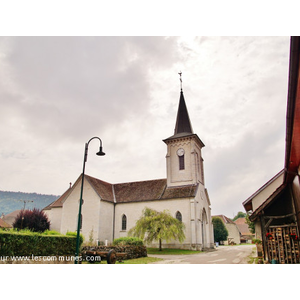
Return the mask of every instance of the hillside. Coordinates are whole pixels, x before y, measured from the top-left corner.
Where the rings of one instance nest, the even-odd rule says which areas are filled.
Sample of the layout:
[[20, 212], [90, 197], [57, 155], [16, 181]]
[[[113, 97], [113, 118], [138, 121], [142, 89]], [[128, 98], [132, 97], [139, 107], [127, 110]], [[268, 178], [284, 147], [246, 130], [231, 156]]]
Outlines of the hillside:
[[[51, 203], [59, 197], [54, 195], [48, 195], [33, 193], [14, 192], [4, 191], [0, 191], [0, 217], [4, 213], [5, 215], [19, 209], [24, 209], [24, 200], [26, 203], [25, 209], [31, 209], [35, 208], [42, 209]], [[28, 202], [32, 200], [34, 202]]]

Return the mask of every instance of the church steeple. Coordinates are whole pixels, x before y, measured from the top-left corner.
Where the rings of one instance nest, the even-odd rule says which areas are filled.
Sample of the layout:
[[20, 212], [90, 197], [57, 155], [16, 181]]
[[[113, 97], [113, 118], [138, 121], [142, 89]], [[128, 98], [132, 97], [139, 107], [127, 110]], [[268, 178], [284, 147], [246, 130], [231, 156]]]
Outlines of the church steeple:
[[182, 89], [181, 88], [179, 104], [178, 109], [176, 123], [175, 127], [174, 134], [175, 135], [183, 133], [193, 134], [191, 123], [186, 105]]
[[194, 134], [188, 112], [183, 93], [182, 88], [181, 73], [179, 73], [180, 77], [181, 85], [180, 97], [174, 133], [175, 134], [164, 140], [167, 145], [167, 153], [166, 157], [167, 163], [167, 186], [170, 187], [198, 184], [200, 183], [204, 185], [203, 161], [201, 154], [201, 150], [204, 146], [203, 142], [200, 139], [197, 134]]

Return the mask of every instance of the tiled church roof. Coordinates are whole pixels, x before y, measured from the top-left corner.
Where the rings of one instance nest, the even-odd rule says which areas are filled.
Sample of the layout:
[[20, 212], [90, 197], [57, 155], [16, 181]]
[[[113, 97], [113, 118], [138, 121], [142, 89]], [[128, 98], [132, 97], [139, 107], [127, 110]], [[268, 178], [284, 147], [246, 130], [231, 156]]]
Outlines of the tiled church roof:
[[[114, 202], [114, 197], [113, 193], [112, 184], [87, 175], [85, 175], [85, 177], [94, 189], [101, 199], [111, 202]], [[81, 175], [80, 178], [81, 180]]]
[[161, 179], [159, 180], [154, 180], [135, 182], [123, 183], [119, 184], [115, 184], [114, 187], [116, 198], [116, 202], [119, 203], [130, 202], [143, 201], [156, 200], [160, 199], [163, 194], [166, 187], [166, 179]]
[[157, 200], [161, 200], [179, 198], [184, 198], [195, 197], [197, 189], [197, 185], [191, 185], [179, 187], [175, 187], [167, 188], [167, 179], [161, 179], [141, 181], [115, 184], [111, 184], [92, 177], [86, 175], [87, 179], [91, 184], [102, 200], [119, 203], [135, 202]]
[[195, 197], [197, 191], [198, 185], [189, 185], [185, 186], [179, 187], [174, 187], [166, 188], [164, 193], [161, 198], [162, 199], [184, 198]]
[[[198, 185], [190, 185], [178, 187], [173, 187], [167, 188], [167, 179], [160, 179], [126, 183], [112, 184], [87, 175], [84, 176], [102, 200], [106, 201], [119, 203], [138, 202], [145, 201], [162, 200], [178, 198], [186, 198], [195, 197]], [[71, 192], [72, 188], [69, 188], [63, 195], [44, 209], [50, 209], [54, 207], [62, 207], [64, 201]], [[80, 175], [73, 187], [82, 180]]]

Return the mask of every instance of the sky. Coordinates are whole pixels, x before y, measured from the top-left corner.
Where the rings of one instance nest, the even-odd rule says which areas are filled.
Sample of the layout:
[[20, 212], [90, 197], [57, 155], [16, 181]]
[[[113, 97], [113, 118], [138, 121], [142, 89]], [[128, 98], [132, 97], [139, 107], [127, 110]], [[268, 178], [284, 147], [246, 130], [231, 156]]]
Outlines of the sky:
[[93, 154], [98, 151], [99, 143], [96, 139], [90, 143], [86, 174], [111, 183], [125, 182], [166, 178], [166, 146], [162, 140], [173, 135], [180, 94], [179, 72], [182, 72], [183, 90], [193, 129], [205, 145], [203, 149], [205, 184], [210, 197], [212, 214], [223, 214], [231, 218], [239, 211], [245, 212], [241, 203], [284, 167], [285, 143], [285, 131], [290, 37], [212, 36], [173, 36], [169, 37], [157, 36], [40, 37], [7, 37], [0, 37], [0, 144], [0, 190], [60, 195], [76, 180], [82, 171], [84, 145], [90, 138], [97, 136], [101, 138], [106, 156], [100, 157]]

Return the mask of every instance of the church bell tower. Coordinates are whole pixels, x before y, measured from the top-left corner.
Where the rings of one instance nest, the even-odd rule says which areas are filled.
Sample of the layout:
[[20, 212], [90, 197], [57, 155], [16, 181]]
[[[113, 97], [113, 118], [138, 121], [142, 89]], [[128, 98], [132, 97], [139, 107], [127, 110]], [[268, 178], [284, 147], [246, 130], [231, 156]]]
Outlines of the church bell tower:
[[201, 149], [205, 146], [198, 136], [194, 134], [189, 116], [184, 97], [182, 87], [181, 88], [180, 97], [174, 133], [175, 134], [164, 140], [167, 146], [166, 164], [167, 166], [167, 186], [170, 187], [199, 184], [197, 183], [204, 184], [203, 160], [201, 154]]

